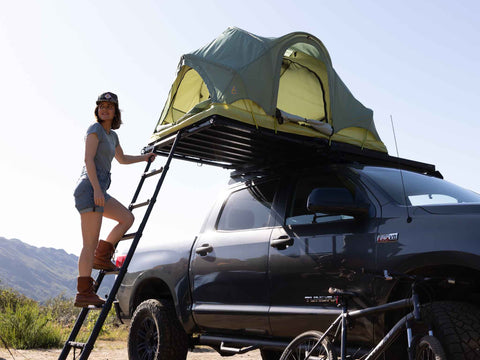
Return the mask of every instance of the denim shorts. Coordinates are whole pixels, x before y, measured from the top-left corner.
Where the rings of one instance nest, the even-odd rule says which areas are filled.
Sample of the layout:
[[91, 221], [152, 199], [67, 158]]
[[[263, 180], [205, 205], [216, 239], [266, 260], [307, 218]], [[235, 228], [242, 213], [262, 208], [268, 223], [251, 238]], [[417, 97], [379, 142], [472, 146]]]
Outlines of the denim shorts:
[[[104, 207], [95, 205], [94, 198], [94, 193], [93, 188], [90, 181], [87, 176], [82, 176], [79, 180], [75, 189], [74, 194], [75, 202], [75, 206], [80, 213], [93, 212], [104, 212]], [[111, 182], [110, 173], [102, 172], [97, 171], [97, 176], [100, 186], [105, 198], [105, 202], [109, 200], [112, 197], [106, 192], [109, 187]]]

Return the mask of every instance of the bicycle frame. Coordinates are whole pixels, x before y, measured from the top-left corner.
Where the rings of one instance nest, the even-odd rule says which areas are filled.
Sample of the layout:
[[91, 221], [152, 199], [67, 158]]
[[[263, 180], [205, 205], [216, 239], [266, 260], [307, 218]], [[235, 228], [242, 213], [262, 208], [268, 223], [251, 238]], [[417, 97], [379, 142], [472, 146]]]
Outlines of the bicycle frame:
[[413, 337], [410, 324], [411, 320], [420, 320], [420, 306], [418, 296], [414, 291], [412, 297], [373, 307], [348, 312], [346, 301], [342, 301], [342, 313], [336, 318], [304, 359], [308, 359], [311, 353], [315, 350], [334, 328], [340, 324], [341, 328], [341, 360], [346, 360], [347, 326], [347, 318], [358, 318], [387, 311], [411, 307], [413, 306], [413, 310], [398, 321], [377, 345], [370, 351], [364, 360], [376, 360], [386, 349], [402, 330], [404, 325], [406, 325], [408, 342], [408, 350], [409, 358], [413, 360], [413, 355], [411, 346]]

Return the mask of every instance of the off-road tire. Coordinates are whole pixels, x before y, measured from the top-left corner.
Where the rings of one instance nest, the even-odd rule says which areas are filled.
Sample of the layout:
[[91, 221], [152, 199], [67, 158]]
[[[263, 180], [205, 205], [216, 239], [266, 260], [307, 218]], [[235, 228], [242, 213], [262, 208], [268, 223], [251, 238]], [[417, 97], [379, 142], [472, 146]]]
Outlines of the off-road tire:
[[150, 299], [141, 303], [135, 311], [131, 321], [128, 338], [128, 355], [130, 360], [185, 360], [188, 352], [188, 339], [178, 320], [174, 309], [170, 302], [166, 301], [161, 302], [155, 299]]
[[447, 360], [444, 350], [440, 342], [436, 337], [432, 336], [425, 336], [421, 338], [416, 346], [415, 353], [415, 360]]
[[[307, 331], [296, 337], [285, 349], [282, 354], [280, 360], [305, 360], [305, 351], [310, 351], [319, 340], [323, 334], [317, 331]], [[322, 343], [312, 356], [312, 359], [337, 360], [337, 356], [330, 341], [325, 338]]]
[[470, 304], [461, 302], [436, 302], [426, 305], [425, 310], [433, 325], [434, 335], [440, 342], [449, 360], [476, 360], [480, 359], [480, 309]]

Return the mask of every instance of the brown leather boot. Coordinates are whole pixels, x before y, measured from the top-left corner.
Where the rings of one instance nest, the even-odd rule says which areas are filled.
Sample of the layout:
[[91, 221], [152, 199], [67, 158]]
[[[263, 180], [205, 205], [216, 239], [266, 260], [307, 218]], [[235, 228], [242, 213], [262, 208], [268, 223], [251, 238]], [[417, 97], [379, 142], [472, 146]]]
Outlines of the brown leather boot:
[[96, 250], [95, 250], [93, 266], [94, 269], [110, 271], [118, 271], [118, 268], [116, 266], [111, 260], [115, 250], [114, 246], [110, 243], [103, 240], [99, 240]]
[[99, 307], [105, 303], [105, 300], [101, 298], [95, 293], [94, 286], [95, 280], [89, 276], [85, 277], [77, 277], [77, 290], [78, 292], [75, 299], [74, 306], [79, 307], [87, 307], [91, 305]]

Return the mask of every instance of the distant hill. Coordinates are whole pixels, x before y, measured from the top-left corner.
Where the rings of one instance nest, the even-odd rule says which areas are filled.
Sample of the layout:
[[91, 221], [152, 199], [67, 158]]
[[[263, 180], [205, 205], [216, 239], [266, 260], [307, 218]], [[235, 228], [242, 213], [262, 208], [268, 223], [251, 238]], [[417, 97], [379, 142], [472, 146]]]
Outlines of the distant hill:
[[[32, 299], [42, 302], [50, 298], [56, 297], [61, 294], [73, 298], [76, 293], [76, 281], [78, 274], [78, 257], [72, 254], [68, 254], [63, 250], [42, 247], [38, 248], [27, 244], [17, 239], [7, 239], [0, 236], [0, 286], [12, 288]], [[102, 296], [109, 292], [114, 280], [114, 276], [106, 276], [98, 293]]]

